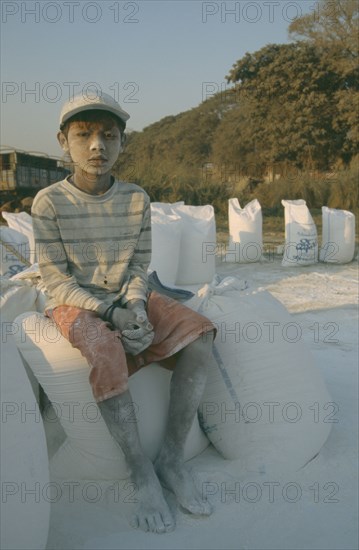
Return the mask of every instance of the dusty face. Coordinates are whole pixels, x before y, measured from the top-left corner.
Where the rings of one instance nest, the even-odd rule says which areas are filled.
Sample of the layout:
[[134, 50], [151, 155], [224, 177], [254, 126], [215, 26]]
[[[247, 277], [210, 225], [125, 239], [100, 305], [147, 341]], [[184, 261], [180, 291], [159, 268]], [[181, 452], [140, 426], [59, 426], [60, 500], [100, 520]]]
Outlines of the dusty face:
[[63, 133], [59, 133], [58, 138], [63, 150], [69, 153], [74, 164], [75, 168], [75, 173], [81, 173], [82, 175], [101, 176], [110, 172], [118, 157], [122, 149], [121, 144], [121, 134], [117, 125], [111, 122], [87, 122], [75, 121], [71, 123], [66, 137]]

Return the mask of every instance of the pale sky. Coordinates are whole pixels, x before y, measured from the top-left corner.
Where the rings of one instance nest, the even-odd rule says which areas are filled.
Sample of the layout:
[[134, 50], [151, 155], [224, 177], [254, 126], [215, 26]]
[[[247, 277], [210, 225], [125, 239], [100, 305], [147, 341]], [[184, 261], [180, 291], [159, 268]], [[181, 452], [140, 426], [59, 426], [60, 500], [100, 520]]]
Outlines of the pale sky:
[[147, 0], [125, 1], [1, 1], [1, 81], [1, 144], [29, 151], [40, 151], [48, 154], [61, 156], [61, 151], [56, 139], [59, 113], [63, 102], [74, 94], [84, 92], [90, 94], [101, 90], [115, 97], [131, 115], [127, 128], [139, 130], [168, 115], [175, 115], [196, 106], [216, 91], [226, 88], [225, 77], [232, 65], [247, 52], [254, 52], [269, 43], [288, 43], [287, 27], [295, 17], [318, 9], [318, 3], [310, 0], [202, 1], [195, 0], [167, 1]]

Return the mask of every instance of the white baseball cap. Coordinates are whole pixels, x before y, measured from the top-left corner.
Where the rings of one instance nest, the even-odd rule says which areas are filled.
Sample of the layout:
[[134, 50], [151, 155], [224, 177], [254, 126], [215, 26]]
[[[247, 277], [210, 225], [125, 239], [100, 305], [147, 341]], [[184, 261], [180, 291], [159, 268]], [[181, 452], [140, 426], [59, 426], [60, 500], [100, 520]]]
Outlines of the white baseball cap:
[[128, 113], [122, 109], [120, 105], [109, 95], [102, 92], [100, 94], [92, 97], [82, 94], [75, 96], [64, 104], [60, 114], [60, 129], [64, 123], [73, 116], [83, 111], [92, 110], [103, 110], [111, 113], [117, 116], [125, 123], [131, 117]]

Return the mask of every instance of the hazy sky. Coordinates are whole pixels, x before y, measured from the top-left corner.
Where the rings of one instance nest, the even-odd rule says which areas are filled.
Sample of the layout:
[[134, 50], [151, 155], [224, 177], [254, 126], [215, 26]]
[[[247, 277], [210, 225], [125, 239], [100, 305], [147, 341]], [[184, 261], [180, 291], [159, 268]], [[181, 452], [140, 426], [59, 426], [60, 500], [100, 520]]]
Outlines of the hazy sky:
[[272, 0], [208, 2], [194, 0], [168, 1], [137, 0], [133, 1], [1, 1], [2, 48], [1, 61], [2, 96], [1, 101], [1, 143], [29, 151], [40, 151], [54, 155], [62, 155], [56, 140], [58, 118], [62, 103], [74, 94], [83, 92], [89, 94], [101, 90], [114, 96], [132, 116], [127, 127], [138, 130], [168, 115], [173, 115], [197, 106], [205, 98], [226, 87], [225, 78], [233, 64], [247, 52], [254, 52], [269, 43], [283, 43], [288, 41], [287, 30], [291, 21], [297, 16], [317, 9], [317, 2], [309, 0]]

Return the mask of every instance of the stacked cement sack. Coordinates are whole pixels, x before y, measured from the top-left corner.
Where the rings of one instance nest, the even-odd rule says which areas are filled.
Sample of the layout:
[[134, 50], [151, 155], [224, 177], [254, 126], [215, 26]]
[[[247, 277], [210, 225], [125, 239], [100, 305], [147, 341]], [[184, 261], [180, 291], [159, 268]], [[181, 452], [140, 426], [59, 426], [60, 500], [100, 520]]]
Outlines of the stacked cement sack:
[[256, 198], [242, 209], [237, 198], [233, 198], [228, 200], [229, 243], [226, 256], [226, 262], [238, 262], [242, 263], [257, 262], [261, 260], [263, 247], [262, 240], [262, 215], [261, 206]]
[[353, 213], [343, 210], [334, 209], [322, 206], [322, 243], [319, 257], [321, 261], [331, 263], [347, 263], [353, 260], [355, 249], [355, 217]]
[[282, 200], [281, 202], [285, 210], [285, 244], [284, 253], [282, 261], [282, 266], [301, 266], [313, 264], [318, 261], [318, 239], [316, 226], [307, 206], [305, 200]]
[[170, 204], [162, 203], [153, 203], [151, 207], [152, 227], [152, 260], [149, 268], [156, 271], [161, 281], [166, 284], [173, 285], [190, 285], [211, 282], [215, 274], [216, 234], [216, 230], [214, 209], [211, 205], [201, 206], [190, 206], [179, 203]]
[[[355, 248], [355, 215], [347, 210], [332, 209], [325, 206], [322, 207], [322, 243], [319, 249], [317, 228], [304, 199], [298, 200], [282, 200], [285, 218], [285, 242], [282, 263], [284, 267], [297, 267], [315, 264], [319, 261], [330, 263], [347, 263], [353, 260]], [[257, 199], [252, 200], [242, 209], [237, 198], [230, 198], [228, 204], [229, 240], [225, 258], [226, 262], [248, 263], [261, 261], [263, 248], [262, 229], [262, 215], [261, 206]]]

